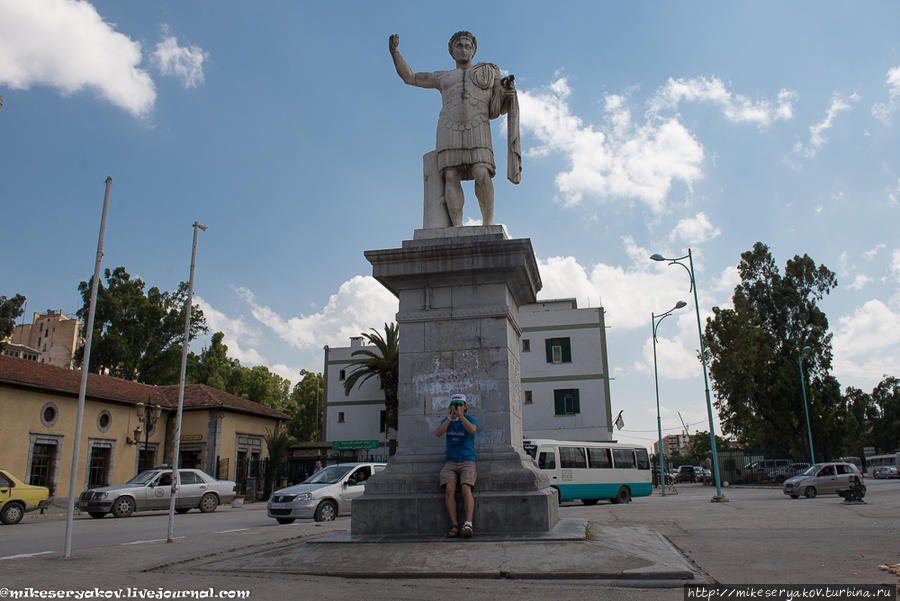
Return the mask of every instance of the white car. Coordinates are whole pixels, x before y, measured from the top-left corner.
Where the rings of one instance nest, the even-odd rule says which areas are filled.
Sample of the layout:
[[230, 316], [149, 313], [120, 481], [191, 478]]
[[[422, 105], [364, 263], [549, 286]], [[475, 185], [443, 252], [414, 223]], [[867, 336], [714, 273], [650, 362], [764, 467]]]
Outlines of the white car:
[[386, 468], [386, 463], [361, 462], [338, 464], [326, 467], [318, 471], [302, 483], [276, 491], [267, 502], [267, 514], [282, 524], [289, 524], [299, 518], [313, 518], [317, 521], [330, 521], [341, 515], [350, 515], [352, 500], [364, 493], [366, 480]]

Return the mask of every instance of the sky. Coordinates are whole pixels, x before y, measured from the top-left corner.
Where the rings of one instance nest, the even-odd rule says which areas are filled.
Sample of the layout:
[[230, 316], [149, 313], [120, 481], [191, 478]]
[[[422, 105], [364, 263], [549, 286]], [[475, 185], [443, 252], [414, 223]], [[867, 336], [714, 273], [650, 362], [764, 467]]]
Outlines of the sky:
[[[400, 50], [415, 72], [451, 69], [446, 41], [458, 29], [477, 35], [477, 58], [515, 75], [521, 113], [523, 176], [519, 186], [505, 180], [505, 152], [497, 152], [495, 218], [515, 238], [531, 238], [542, 276], [541, 299], [575, 297], [581, 307], [602, 305], [606, 309], [612, 414], [622, 410], [625, 426], [616, 439], [651, 446], [657, 435], [650, 318], [685, 300], [689, 305], [660, 323], [658, 335], [660, 410], [664, 435], [682, 431], [679, 412], [691, 431], [708, 430], [696, 317], [686, 270], [648, 260], [656, 252], [672, 258], [693, 252], [701, 317], [730, 304], [741, 253], [760, 241], [768, 245], [778, 265], [805, 253], [837, 274], [838, 286], [821, 303], [833, 332], [834, 374], [841, 384], [869, 391], [886, 375], [900, 375], [900, 114], [900, 4], [893, 2], [585, 2], [555, 3], [271, 2], [0, 0], [0, 234], [6, 251], [0, 265], [0, 295], [24, 294], [28, 314], [53, 308], [71, 315], [82, 305], [76, 286], [93, 274], [106, 176], [113, 178], [103, 260], [167, 291], [188, 279], [194, 220], [209, 226], [199, 237], [194, 291], [212, 332], [223, 331], [230, 355], [245, 365], [263, 365], [296, 383], [300, 369], [323, 370], [323, 345], [347, 346], [350, 337], [394, 320], [397, 302], [372, 276], [363, 251], [397, 247], [422, 225], [422, 155], [433, 149], [440, 98], [436, 91], [408, 87], [397, 77], [387, 47], [389, 34], [400, 34]], [[469, 181], [463, 217], [474, 226], [482, 219]], [[505, 146], [505, 119], [493, 121], [494, 146]]]

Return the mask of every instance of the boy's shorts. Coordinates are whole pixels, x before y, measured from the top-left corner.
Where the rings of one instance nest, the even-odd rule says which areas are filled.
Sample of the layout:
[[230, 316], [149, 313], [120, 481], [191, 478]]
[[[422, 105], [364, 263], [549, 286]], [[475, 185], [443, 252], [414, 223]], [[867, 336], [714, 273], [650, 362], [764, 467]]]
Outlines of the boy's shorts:
[[440, 473], [440, 484], [442, 487], [449, 483], [456, 483], [457, 479], [461, 484], [467, 484], [474, 487], [477, 477], [476, 464], [473, 460], [463, 462], [446, 462]]

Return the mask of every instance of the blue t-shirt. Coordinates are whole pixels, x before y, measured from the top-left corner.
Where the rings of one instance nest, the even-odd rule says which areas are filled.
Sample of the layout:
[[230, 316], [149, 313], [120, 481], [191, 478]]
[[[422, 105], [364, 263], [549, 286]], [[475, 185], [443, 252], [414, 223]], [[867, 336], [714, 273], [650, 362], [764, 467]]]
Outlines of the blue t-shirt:
[[[450, 422], [445, 434], [446, 438], [446, 446], [445, 461], [452, 462], [476, 461], [475, 446], [475, 434], [469, 434], [460, 421], [450, 421]], [[466, 419], [471, 423], [477, 427], [477, 419], [467, 414]], [[445, 421], [449, 419], [445, 417]]]

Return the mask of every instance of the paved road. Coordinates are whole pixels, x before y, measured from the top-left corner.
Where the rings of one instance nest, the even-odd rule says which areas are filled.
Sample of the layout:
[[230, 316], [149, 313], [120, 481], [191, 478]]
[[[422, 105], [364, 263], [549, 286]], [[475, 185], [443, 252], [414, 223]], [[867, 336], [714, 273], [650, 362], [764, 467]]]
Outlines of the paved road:
[[[137, 513], [129, 518], [114, 518], [109, 515], [102, 519], [94, 519], [84, 515], [76, 517], [73, 523], [72, 548], [76, 549], [147, 542], [166, 538], [168, 527], [168, 512], [157, 512]], [[64, 549], [65, 535], [65, 519], [57, 514], [50, 517], [41, 517], [29, 515], [17, 526], [0, 526], [0, 559], [12, 555], [54, 552], [60, 552]], [[258, 503], [238, 508], [220, 507], [214, 513], [206, 514], [196, 511], [175, 516], [175, 537], [182, 537], [279, 526], [273, 519], [267, 517], [264, 503]]]
[[[277, 526], [260, 510], [249, 507], [235, 510], [224, 508], [214, 514], [178, 516], [177, 534], [185, 536], [173, 545], [148, 543], [121, 546], [122, 542], [158, 538], [165, 532], [165, 514], [119, 520], [78, 520], [77, 527], [106, 536], [121, 535], [114, 546], [83, 548], [66, 562], [57, 553], [0, 561], [0, 586], [87, 590], [91, 585], [188, 588], [249, 589], [253, 599], [364, 599], [369, 600], [460, 599], [482, 601], [501, 599], [609, 599], [639, 601], [684, 599], [681, 588], [652, 589], [645, 583], [538, 580], [467, 579], [463, 570], [457, 578], [363, 579], [268, 574], [239, 575], [204, 570], [204, 564], [230, 558], [279, 552], [280, 547], [349, 527], [348, 519], [327, 525], [302, 521], [289, 526]], [[847, 505], [836, 495], [790, 500], [777, 489], [725, 489], [729, 503], [709, 503], [713, 488], [700, 485], [679, 485], [677, 496], [640, 498], [627, 505], [598, 504], [592, 507], [568, 503], [561, 510], [562, 516], [579, 518], [604, 526], [644, 525], [665, 535], [709, 581], [730, 584], [827, 584], [832, 583], [897, 584], [897, 577], [877, 569], [880, 563], [900, 563], [897, 534], [900, 530], [900, 481], [867, 481], [869, 492], [866, 505]], [[45, 529], [61, 543], [65, 520], [51, 519], [26, 522], [14, 527], [0, 527], [0, 548], [22, 544]], [[369, 545], [347, 561], [370, 562], [372, 552], [390, 558], [390, 545]], [[478, 540], [446, 549], [478, 549]], [[481, 558], [489, 563], [509, 558]], [[538, 565], [542, 557], [525, 557]]]

